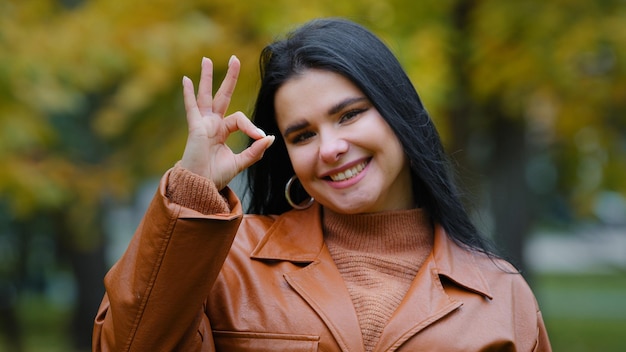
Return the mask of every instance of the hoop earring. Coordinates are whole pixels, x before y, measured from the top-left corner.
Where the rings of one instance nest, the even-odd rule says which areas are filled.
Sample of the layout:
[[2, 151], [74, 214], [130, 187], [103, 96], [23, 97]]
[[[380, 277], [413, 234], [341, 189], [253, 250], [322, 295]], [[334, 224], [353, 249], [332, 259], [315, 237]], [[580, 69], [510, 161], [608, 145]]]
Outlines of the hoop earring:
[[313, 204], [314, 200], [314, 198], [309, 196], [309, 200], [303, 205], [296, 204], [291, 198], [290, 193], [291, 189], [290, 191], [292, 185], [295, 180], [297, 180], [297, 176], [295, 175], [290, 178], [286, 184], [285, 189], [285, 197], [288, 203], [295, 209], [299, 210], [303, 210], [308, 208]]

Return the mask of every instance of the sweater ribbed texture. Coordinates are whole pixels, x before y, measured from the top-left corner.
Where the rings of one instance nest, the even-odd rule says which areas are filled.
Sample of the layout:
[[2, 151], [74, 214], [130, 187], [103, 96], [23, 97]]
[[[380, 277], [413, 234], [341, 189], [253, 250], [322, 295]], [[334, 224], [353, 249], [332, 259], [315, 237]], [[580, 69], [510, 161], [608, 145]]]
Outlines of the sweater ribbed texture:
[[365, 351], [371, 351], [375, 348], [384, 328], [404, 297], [420, 267], [432, 250], [433, 242], [433, 228], [425, 211], [421, 209], [416, 209], [353, 215], [341, 215], [324, 208], [323, 224], [326, 244], [345, 282], [352, 299], [359, 321], [364, 341]]
[[219, 192], [213, 181], [192, 172], [182, 167], [177, 163], [170, 172], [166, 190], [166, 195], [170, 201], [180, 205], [194, 210], [206, 215], [210, 214], [227, 213], [231, 210], [228, 203]]

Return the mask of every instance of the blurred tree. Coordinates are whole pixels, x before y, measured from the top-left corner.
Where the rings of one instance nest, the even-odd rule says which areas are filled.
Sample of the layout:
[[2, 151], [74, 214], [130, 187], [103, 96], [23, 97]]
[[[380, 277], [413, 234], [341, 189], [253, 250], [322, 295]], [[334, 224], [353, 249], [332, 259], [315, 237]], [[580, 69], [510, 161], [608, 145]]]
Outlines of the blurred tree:
[[[572, 217], [594, 219], [594, 202], [606, 188], [626, 195], [625, 170], [626, 89], [625, 60], [626, 27], [620, 25], [626, 18], [626, 9], [619, 0], [597, 2], [571, 1], [543, 2], [539, 1], [507, 2], [480, 0], [433, 1], [414, 5], [409, 1], [398, 0], [393, 6], [393, 20], [387, 32], [393, 38], [409, 71], [434, 119], [438, 122], [449, 151], [461, 167], [460, 177], [475, 191], [486, 196], [477, 203], [488, 208], [485, 226], [510, 258], [523, 269], [523, 243], [533, 224], [555, 220], [561, 200], [565, 200]], [[404, 11], [411, 7], [422, 11]]]
[[[577, 218], [594, 216], [590, 205], [604, 188], [626, 192], [626, 183], [613, 181], [616, 175], [623, 174], [624, 156], [624, 122], [626, 85], [624, 48], [626, 29], [616, 24], [626, 20], [626, 13], [622, 1], [583, 2], [561, 1], [501, 2], [486, 0], [482, 1], [463, 1], [471, 24], [463, 30], [469, 49], [465, 66], [471, 89], [467, 92], [477, 107], [472, 117], [488, 137], [479, 141], [479, 148], [489, 148], [480, 162], [488, 177], [487, 185], [494, 224], [495, 237], [519, 264], [523, 264], [522, 251], [525, 237], [537, 216], [545, 220], [553, 205], [546, 196], [565, 195]], [[606, 143], [598, 145], [592, 158], [595, 169], [592, 173], [580, 169], [587, 158], [575, 136], [589, 129], [597, 132]], [[573, 152], [574, 156], [571, 160], [567, 155]], [[580, 171], [568, 172], [572, 167]], [[585, 137], [584, 143], [593, 142]], [[616, 122], [621, 119], [621, 128]]]

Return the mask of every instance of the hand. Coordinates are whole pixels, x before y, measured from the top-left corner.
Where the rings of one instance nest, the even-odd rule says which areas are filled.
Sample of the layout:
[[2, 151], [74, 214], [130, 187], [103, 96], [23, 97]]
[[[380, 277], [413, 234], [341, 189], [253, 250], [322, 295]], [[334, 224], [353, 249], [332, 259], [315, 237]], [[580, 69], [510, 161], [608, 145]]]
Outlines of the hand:
[[[196, 174], [209, 178], [214, 182], [219, 190], [223, 189], [236, 175], [260, 159], [265, 151], [274, 142], [274, 136], [266, 136], [264, 132], [259, 129], [241, 112], [236, 112], [228, 116], [224, 117], [236, 85], [240, 69], [240, 61], [233, 55], [229, 62], [229, 67], [226, 75], [214, 98], [212, 94], [213, 72], [213, 65], [210, 59], [203, 58], [201, 74], [197, 97], [195, 97], [193, 82], [187, 77], [183, 77], [183, 94], [188, 126], [188, 138], [182, 159], [181, 166]], [[227, 137], [238, 129], [255, 140], [253, 144], [239, 154], [235, 154], [226, 144]]]

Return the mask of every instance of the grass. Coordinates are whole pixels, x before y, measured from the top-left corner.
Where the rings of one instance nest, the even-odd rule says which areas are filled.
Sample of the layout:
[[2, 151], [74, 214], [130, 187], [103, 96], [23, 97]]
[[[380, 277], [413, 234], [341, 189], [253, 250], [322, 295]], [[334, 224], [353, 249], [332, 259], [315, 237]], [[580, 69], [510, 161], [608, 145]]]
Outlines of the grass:
[[621, 352], [626, 350], [626, 276], [623, 272], [609, 275], [541, 275], [534, 278], [533, 286], [542, 311], [554, 351], [566, 351], [570, 352], [585, 351]]
[[593, 352], [597, 351], [608, 352], [621, 352], [626, 351], [626, 319], [619, 320], [603, 319], [575, 319], [547, 318], [546, 323], [548, 331], [554, 351], [581, 352]]
[[[21, 338], [21, 351], [26, 352], [63, 352], [72, 351], [69, 334], [69, 322], [71, 317], [71, 313], [69, 309], [60, 307], [53, 304], [42, 295], [22, 295], [18, 301], [18, 316]], [[12, 352], [8, 344], [8, 337], [0, 333], [0, 351]]]

